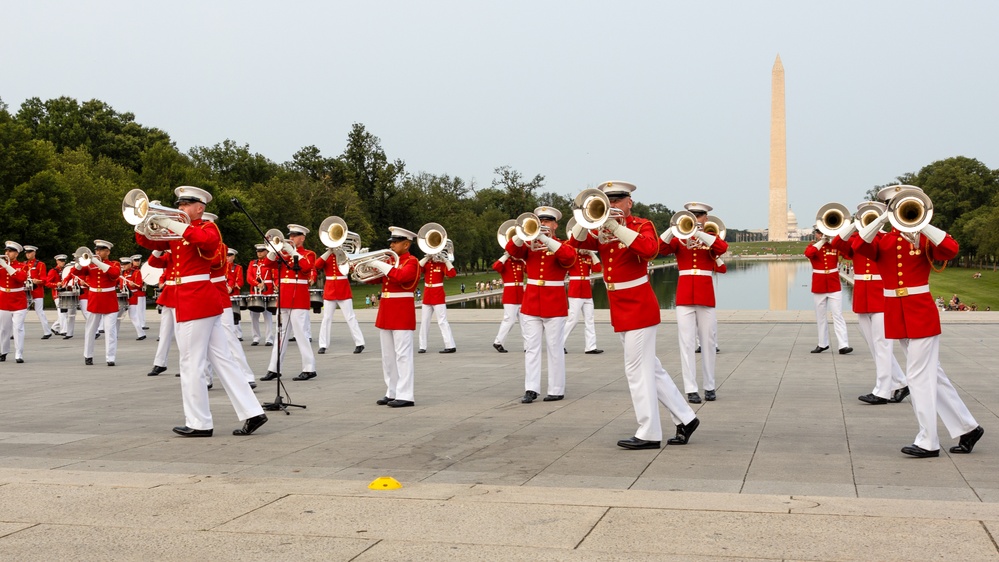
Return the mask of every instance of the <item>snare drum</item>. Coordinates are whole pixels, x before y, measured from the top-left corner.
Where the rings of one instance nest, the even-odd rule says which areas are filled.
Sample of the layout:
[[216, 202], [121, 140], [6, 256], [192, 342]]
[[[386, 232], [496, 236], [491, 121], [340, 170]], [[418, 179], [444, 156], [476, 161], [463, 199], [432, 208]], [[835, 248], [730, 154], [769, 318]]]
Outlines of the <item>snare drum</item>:
[[119, 306], [118, 317], [121, 318], [127, 314], [129, 306], [129, 292], [118, 292], [117, 294], [118, 302]]
[[247, 307], [251, 312], [258, 313], [264, 312], [266, 307], [265, 301], [265, 297], [262, 295], [256, 294], [252, 294], [246, 297]]
[[68, 290], [58, 291], [59, 307], [60, 312], [68, 312], [71, 310], [75, 311], [79, 302], [79, 289], [74, 288]]
[[319, 313], [322, 311], [323, 303], [323, 289], [310, 289], [310, 302], [313, 313]]
[[239, 323], [241, 319], [240, 311], [242, 307], [241, 304], [242, 300], [242, 296], [231, 296], [232, 311], [234, 323]]
[[277, 305], [277, 297], [273, 295], [264, 295], [265, 305], [265, 310], [273, 314], [277, 314], [278, 310]]

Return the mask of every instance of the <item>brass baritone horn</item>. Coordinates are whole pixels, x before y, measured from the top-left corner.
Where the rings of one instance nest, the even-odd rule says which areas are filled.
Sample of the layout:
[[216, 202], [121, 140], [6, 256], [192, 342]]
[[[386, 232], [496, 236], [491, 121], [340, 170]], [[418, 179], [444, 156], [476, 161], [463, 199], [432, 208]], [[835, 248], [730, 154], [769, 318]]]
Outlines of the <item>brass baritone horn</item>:
[[517, 235], [524, 241], [533, 241], [542, 233], [540, 219], [533, 212], [525, 212], [517, 217], [515, 226]]
[[833, 202], [823, 205], [816, 214], [816, 228], [824, 235], [831, 238], [835, 236], [851, 215], [848, 209], [842, 204]]
[[398, 262], [398, 255], [393, 251], [388, 249], [384, 249], [351, 256], [350, 264], [353, 268], [352, 278], [356, 281], [363, 283], [377, 279], [385, 275], [381, 271], [369, 264], [375, 261], [383, 261], [390, 264], [394, 267]]
[[501, 248], [505, 249], [508, 242], [516, 233], [516, 229], [517, 221], [514, 219], [510, 219], [503, 222], [498, 229], [497, 234], [497, 241]]
[[74, 253], [74, 258], [76, 263], [82, 267], [86, 267], [90, 265], [93, 259], [93, 252], [89, 248], [85, 247], [79, 247]]
[[887, 206], [880, 202], [868, 201], [859, 205], [853, 216], [853, 219], [858, 230], [865, 227], [884, 213]]
[[589, 230], [600, 228], [608, 218], [611, 212], [611, 207], [608, 197], [601, 190], [590, 188], [582, 191], [574, 198], [572, 206], [573, 217], [578, 224]]
[[692, 212], [685, 210], [676, 212], [671, 218], [670, 223], [670, 228], [675, 238], [683, 240], [689, 239], [695, 232], [698, 224], [695, 216]]
[[726, 229], [725, 225], [721, 219], [713, 215], [707, 215], [705, 224], [703, 226], [703, 231], [709, 234], [716, 236], [721, 240], [725, 240], [726, 234]]
[[419, 231], [417, 235], [417, 246], [428, 256], [432, 256], [443, 251], [448, 241], [447, 233], [443, 226], [437, 223], [432, 222], [424, 225]]
[[889, 221], [893, 227], [902, 232], [909, 233], [918, 232], [929, 223], [933, 215], [933, 207], [931, 199], [920, 188], [912, 186], [903, 186], [888, 202], [887, 209], [889, 213]]
[[330, 216], [323, 220], [319, 228], [319, 237], [322, 244], [328, 248], [336, 248], [341, 246], [346, 240], [348, 233], [348, 229], [344, 220], [337, 216]]
[[190, 217], [181, 210], [164, 206], [149, 200], [147, 195], [140, 189], [131, 189], [122, 200], [122, 213], [125, 221], [134, 226], [136, 232], [152, 240], [180, 240], [181, 236], [161, 227], [150, 219], [158, 217], [166, 217], [190, 225]]

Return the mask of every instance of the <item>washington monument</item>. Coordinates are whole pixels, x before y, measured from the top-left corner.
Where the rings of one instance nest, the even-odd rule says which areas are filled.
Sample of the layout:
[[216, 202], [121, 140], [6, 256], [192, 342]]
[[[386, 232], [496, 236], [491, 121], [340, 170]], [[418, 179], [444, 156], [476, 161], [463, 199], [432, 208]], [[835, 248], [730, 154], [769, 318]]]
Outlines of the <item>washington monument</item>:
[[768, 241], [786, 241], [788, 237], [787, 210], [786, 139], [784, 69], [778, 54], [772, 69], [772, 96], [771, 119], [770, 154], [769, 220]]

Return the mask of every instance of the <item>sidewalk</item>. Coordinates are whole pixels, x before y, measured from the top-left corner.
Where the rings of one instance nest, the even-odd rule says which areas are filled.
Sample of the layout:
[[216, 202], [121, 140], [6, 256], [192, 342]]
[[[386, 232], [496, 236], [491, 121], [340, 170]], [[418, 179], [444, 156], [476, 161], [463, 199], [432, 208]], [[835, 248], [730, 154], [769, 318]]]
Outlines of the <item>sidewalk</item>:
[[[38, 326], [29, 321], [25, 364], [0, 363], [6, 394], [0, 438], [0, 550], [10, 560], [70, 559], [241, 560], [273, 555], [312, 560], [458, 559], [817, 560], [999, 560], [999, 361], [999, 313], [944, 314], [941, 362], [986, 433], [971, 456], [946, 453], [954, 442], [941, 427], [941, 458], [911, 459], [898, 452], [917, 432], [910, 403], [868, 406], [855, 399], [873, 387], [873, 362], [854, 322], [848, 319], [853, 355], [807, 353], [816, 343], [812, 312], [719, 311], [718, 401], [694, 406], [702, 423], [689, 444], [652, 451], [624, 451], [615, 442], [634, 433], [635, 421], [621, 365], [621, 347], [604, 311], [598, 311], [598, 355], [583, 355], [581, 327], [568, 340], [566, 400], [523, 405], [523, 356], [515, 327], [502, 355], [492, 350], [499, 310], [449, 310], [459, 353], [440, 356], [441, 333], [432, 326], [428, 354], [416, 355], [416, 407], [393, 410], [373, 404], [384, 392], [373, 309], [357, 311], [368, 347], [358, 356], [338, 314], [329, 353], [318, 356], [318, 379], [288, 383], [285, 397], [308, 407], [275, 414], [253, 437], [230, 436], [239, 423], [219, 385], [210, 392], [216, 432], [209, 440], [174, 437], [169, 428], [182, 423], [175, 349], [166, 374], [146, 378], [155, 346], [155, 321], [146, 342], [121, 339], [116, 368], [103, 366], [103, 339], [97, 343], [95, 366], [83, 367], [81, 338], [40, 341]], [[664, 310], [658, 337], [659, 357], [676, 381], [680, 377], [673, 312]], [[247, 346], [248, 360], [261, 376], [272, 348]], [[369, 482], [388, 475], [403, 483], [399, 490], [368, 490]], [[295, 375], [301, 367], [293, 345], [287, 355], [285, 375]], [[275, 383], [261, 383], [255, 393], [264, 402], [274, 398]], [[664, 413], [664, 433], [674, 432]]]

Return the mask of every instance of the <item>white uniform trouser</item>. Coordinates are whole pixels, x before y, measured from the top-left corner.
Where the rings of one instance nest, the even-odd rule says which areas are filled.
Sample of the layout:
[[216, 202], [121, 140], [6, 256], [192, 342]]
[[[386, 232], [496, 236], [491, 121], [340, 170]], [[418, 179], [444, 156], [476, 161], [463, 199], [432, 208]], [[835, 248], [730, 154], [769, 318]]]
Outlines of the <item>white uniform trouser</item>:
[[10, 341], [12, 334], [14, 338], [15, 359], [23, 359], [24, 340], [25, 336], [24, 325], [27, 313], [27, 309], [15, 311], [0, 310], [0, 354], [6, 355], [10, 349]]
[[263, 410], [246, 381], [231, 353], [220, 315], [175, 323], [175, 333], [179, 350], [181, 378], [181, 387], [186, 426], [193, 429], [213, 429], [213, 423], [204, 376], [210, 363], [227, 393], [240, 421], [262, 414]]
[[67, 336], [73, 336], [75, 332], [76, 312], [76, 307], [68, 307], [64, 313], [60, 308], [60, 315], [61, 331]]
[[548, 394], [557, 396], [564, 395], [566, 386], [564, 353], [562, 345], [564, 328], [566, 317], [562, 316], [545, 318], [525, 314], [521, 314], [521, 327], [524, 339], [525, 351], [525, 390], [541, 394], [541, 358], [542, 338], [545, 342], [547, 355], [548, 387]]
[[85, 327], [84, 342], [84, 358], [93, 358], [96, 336], [99, 329], [102, 325], [105, 333], [105, 358], [107, 362], [115, 362], [117, 346], [118, 317], [117, 312], [105, 314], [90, 313], [87, 318]]
[[349, 329], [352, 338], [356, 346], [361, 346], [365, 345], [364, 339], [353, 309], [352, 299], [344, 299], [342, 300], [324, 300], [323, 314], [319, 336], [319, 347], [324, 348], [328, 348], [332, 330], [333, 314], [338, 306], [341, 310], [345, 321]]
[[421, 314], [421, 323], [419, 335], [419, 349], [427, 349], [428, 332], [432, 313], [436, 315], [437, 323], [440, 329], [444, 344], [447, 349], [455, 348], [456, 346], [450, 326], [447, 319], [447, 310], [445, 304], [441, 304], [433, 305], [423, 304]]
[[676, 313], [681, 367], [684, 384], [684, 392], [688, 394], [698, 392], [696, 369], [695, 349], [697, 345], [696, 339], [700, 340], [702, 347], [702, 373], [704, 390], [716, 390], [715, 367], [716, 355], [714, 351], [717, 345], [716, 320], [715, 307], [699, 306], [676, 306]]
[[54, 303], [57, 314], [57, 319], [51, 326], [51, 330], [54, 332], [65, 332], [65, 314], [60, 308], [60, 301], [59, 297], [54, 297]]
[[277, 373], [278, 351], [279, 346], [281, 364], [284, 365], [284, 359], [289, 337], [289, 325], [293, 332], [300, 352], [302, 363], [302, 372], [315, 372], [315, 358], [306, 329], [309, 323], [310, 315], [310, 309], [281, 309], [280, 314], [280, 321], [281, 327], [278, 336], [280, 340], [279, 345], [273, 348], [268, 370]]
[[156, 352], [154, 359], [154, 366], [167, 367], [169, 348], [174, 338], [175, 330], [175, 309], [171, 307], [163, 306], [161, 312], [159, 334], [159, 339]]
[[88, 305], [88, 299], [80, 299], [79, 302], [80, 309], [82, 313], [85, 322], [89, 318]]
[[232, 325], [231, 329], [236, 337], [237, 342], [241, 340], [243, 336], [241, 325], [241, 320], [242, 314], [240, 311], [240, 321], [236, 321], [235, 314], [234, 312], [230, 312], [230, 318], [232, 321]]
[[956, 438], [975, 429], [978, 424], [960, 397], [939, 363], [939, 335], [925, 338], [899, 340], [907, 358], [906, 371], [912, 404], [920, 430], [914, 441], [915, 446], [932, 451], [940, 448], [937, 430], [938, 413], [951, 438]]
[[656, 341], [657, 325], [619, 333], [624, 351], [624, 368], [639, 428], [634, 435], [641, 440], [662, 441], [662, 429], [660, 421], [659, 408], [660, 402], [667, 408], [675, 425], [688, 423], [695, 418], [695, 414], [656, 356]]
[[414, 388], [415, 370], [413, 358], [413, 330], [389, 330], [379, 329], [383, 372], [387, 389], [385, 394], [386, 398], [410, 401], [414, 401]]
[[32, 301], [32, 305], [38, 317], [42, 327], [43, 335], [51, 335], [52, 332], [48, 321], [44, 311], [44, 297], [36, 298]]
[[140, 310], [138, 305], [129, 305], [128, 310], [128, 316], [137, 334], [136, 338], [144, 336], [142, 328], [142, 320]]
[[143, 291], [138, 298], [137, 302], [137, 306], [139, 311], [139, 316], [141, 325], [144, 329], [147, 325], [146, 315], [147, 309], [147, 299]]
[[254, 382], [255, 378], [254, 374], [248, 363], [234, 327], [234, 320], [232, 314], [228, 309], [221, 314], [221, 328], [225, 334], [230, 350], [239, 370], [243, 373], [244, 377], [247, 382]]
[[261, 315], [263, 318], [263, 322], [265, 326], [264, 339], [266, 343], [273, 343], [274, 338], [273, 329], [273, 317], [272, 313], [268, 311], [262, 312], [254, 312], [250, 311], [252, 340], [254, 342], [259, 342], [261, 338], [260, 326], [259, 326]]
[[517, 304], [504, 304], [503, 307], [504, 315], [498, 332], [494, 342], [496, 344], [503, 345], [510, 330], [514, 324], [519, 323], [519, 314], [521, 305]]
[[876, 366], [876, 383], [872, 393], [876, 396], [886, 399], [891, 398], [893, 392], [907, 385], [906, 377], [893, 354], [893, 341], [885, 338], [883, 313], [859, 313], [858, 318], [858, 325], [861, 333], [868, 344]]
[[592, 298], [587, 299], [568, 297], [568, 306], [569, 310], [564, 330], [563, 347], [566, 347], [566, 343], [572, 331], [579, 320], [580, 314], [584, 317], [584, 351], [590, 351], [596, 349], [596, 340], [594, 320], [594, 306]]
[[846, 324], [842, 314], [842, 291], [837, 291], [830, 293], [813, 293], [813, 300], [815, 308], [818, 333], [818, 346], [823, 347], [830, 347], [828, 328], [827, 309], [831, 314], [839, 350], [849, 346]]

